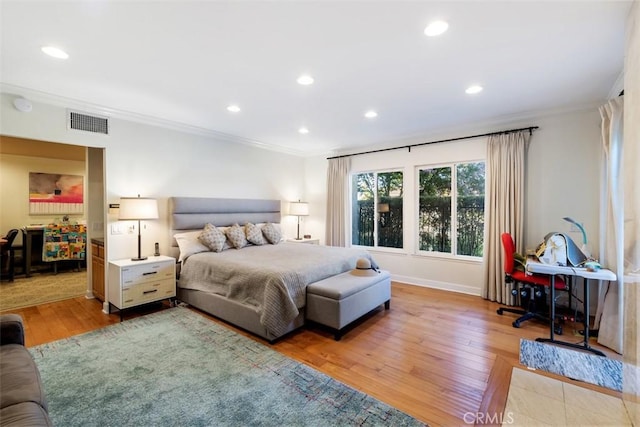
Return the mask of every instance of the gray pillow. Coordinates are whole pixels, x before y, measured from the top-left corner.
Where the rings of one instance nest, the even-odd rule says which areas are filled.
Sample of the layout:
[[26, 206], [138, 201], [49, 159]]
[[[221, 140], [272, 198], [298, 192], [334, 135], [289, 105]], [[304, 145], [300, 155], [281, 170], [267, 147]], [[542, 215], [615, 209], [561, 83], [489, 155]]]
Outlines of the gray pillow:
[[250, 222], [245, 225], [245, 232], [247, 240], [251, 243], [255, 245], [263, 245], [267, 243], [263, 235], [262, 231], [260, 227]]
[[248, 244], [248, 240], [246, 238], [244, 229], [236, 223], [230, 227], [226, 230], [226, 235], [230, 242], [233, 247], [237, 249], [240, 249], [244, 247]]
[[279, 229], [272, 223], [266, 223], [262, 228], [263, 235], [269, 243], [274, 244], [278, 244], [281, 240], [281, 233]]
[[199, 241], [208, 247], [215, 252], [220, 252], [223, 250], [226, 239], [226, 237], [224, 233], [213, 225], [208, 222], [198, 237]]

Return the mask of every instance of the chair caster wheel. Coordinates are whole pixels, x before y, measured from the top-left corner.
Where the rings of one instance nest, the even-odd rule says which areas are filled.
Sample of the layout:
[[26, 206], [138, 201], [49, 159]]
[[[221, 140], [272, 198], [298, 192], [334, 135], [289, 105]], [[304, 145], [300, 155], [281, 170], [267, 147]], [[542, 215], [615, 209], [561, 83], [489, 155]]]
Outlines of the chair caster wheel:
[[563, 334], [563, 330], [562, 326], [555, 326], [554, 329], [554, 333], [558, 335], [562, 335]]
[[497, 313], [498, 315], [502, 315], [503, 314], [503, 310], [501, 309], [497, 309]]
[[516, 328], [520, 328], [520, 322], [514, 321], [512, 324], [513, 327]]

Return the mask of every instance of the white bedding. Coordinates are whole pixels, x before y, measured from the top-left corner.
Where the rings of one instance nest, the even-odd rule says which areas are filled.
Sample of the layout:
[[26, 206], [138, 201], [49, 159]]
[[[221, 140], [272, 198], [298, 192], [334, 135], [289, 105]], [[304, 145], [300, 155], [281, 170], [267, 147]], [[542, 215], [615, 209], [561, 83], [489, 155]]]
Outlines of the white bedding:
[[268, 331], [277, 336], [281, 335], [290, 321], [298, 315], [300, 310], [305, 304], [305, 287], [309, 284], [354, 268], [358, 258], [365, 257], [375, 264], [368, 253], [363, 249], [330, 247], [306, 244], [282, 242], [276, 245], [249, 246], [241, 249], [231, 249], [220, 252], [204, 252], [191, 255], [183, 261], [178, 286], [183, 288], [218, 294], [256, 308], [260, 314], [260, 322]]

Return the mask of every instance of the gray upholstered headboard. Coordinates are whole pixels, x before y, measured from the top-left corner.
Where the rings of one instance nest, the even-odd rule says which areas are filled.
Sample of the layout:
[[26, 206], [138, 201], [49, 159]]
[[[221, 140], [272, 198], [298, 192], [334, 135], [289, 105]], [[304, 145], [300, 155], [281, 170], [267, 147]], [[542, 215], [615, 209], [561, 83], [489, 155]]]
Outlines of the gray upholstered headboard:
[[244, 225], [248, 222], [257, 223], [262, 223], [266, 222], [279, 223], [281, 219], [281, 200], [248, 199], [205, 198], [195, 197], [172, 197], [168, 199], [170, 228], [170, 238], [171, 244], [170, 255], [178, 258], [179, 250], [174, 235], [176, 233], [202, 229], [208, 223], [221, 227], [236, 224]]

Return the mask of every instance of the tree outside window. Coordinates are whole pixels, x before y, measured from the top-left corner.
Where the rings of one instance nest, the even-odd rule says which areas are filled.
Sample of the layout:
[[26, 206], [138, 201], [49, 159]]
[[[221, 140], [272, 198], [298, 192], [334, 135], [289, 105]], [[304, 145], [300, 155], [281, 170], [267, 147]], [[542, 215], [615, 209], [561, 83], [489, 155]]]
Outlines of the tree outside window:
[[[481, 257], [483, 253], [485, 166], [484, 161], [474, 163], [463, 163], [446, 166], [430, 168], [420, 168], [419, 173], [419, 201], [418, 206], [419, 236], [419, 250], [477, 257]], [[455, 229], [455, 238], [451, 237]]]
[[371, 172], [352, 175], [352, 244], [364, 246], [399, 248], [403, 248], [403, 173], [399, 171], [391, 171], [387, 172]]

